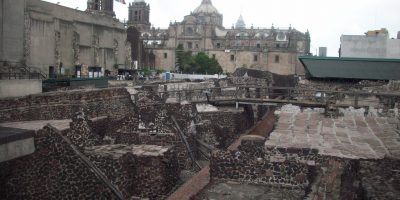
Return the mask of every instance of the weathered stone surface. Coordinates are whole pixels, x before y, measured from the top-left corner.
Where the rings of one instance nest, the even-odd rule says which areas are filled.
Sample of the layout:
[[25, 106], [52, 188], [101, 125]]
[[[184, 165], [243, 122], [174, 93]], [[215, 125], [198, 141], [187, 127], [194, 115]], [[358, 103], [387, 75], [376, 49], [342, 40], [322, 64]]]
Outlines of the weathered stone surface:
[[233, 182], [216, 182], [212, 183], [193, 199], [197, 200], [220, 199], [248, 200], [251, 199], [257, 199], [280, 200], [300, 200], [304, 198], [305, 194], [304, 190], [299, 190], [286, 188], [274, 187], [262, 185], [242, 184], [237, 183]]
[[74, 152], [70, 146], [57, 134], [52, 129], [45, 127], [44, 129], [37, 132], [35, 136], [36, 151], [32, 155], [22, 158], [6, 162], [0, 163], [0, 199], [87, 199], [91, 198], [96, 199], [117, 199], [109, 188], [86, 166]]
[[151, 145], [126, 145], [118, 144], [116, 145], [112, 145], [96, 146], [85, 149], [85, 154], [89, 155], [91, 161], [97, 165], [106, 175], [120, 190], [126, 197], [135, 196], [153, 199], [164, 199], [166, 194], [170, 192], [172, 188], [176, 185], [179, 178], [180, 170], [178, 166], [178, 162], [175, 149], [171, 146], [166, 147]]
[[71, 140], [72, 143], [82, 150], [83, 150], [84, 147], [88, 147], [100, 144], [101, 140], [100, 135], [95, 134], [92, 129], [89, 119], [87, 117], [84, 112], [79, 112], [72, 118], [72, 122], [70, 124], [70, 129], [67, 133], [67, 137]]
[[102, 116], [123, 116], [132, 111], [133, 105], [128, 92], [123, 88], [114, 88], [110, 89], [80, 90], [61, 92], [44, 93], [39, 95], [34, 95], [18, 98], [0, 99], [0, 122], [19, 121], [43, 120], [66, 119], [71, 119], [75, 113], [83, 110], [90, 118]]
[[357, 115], [353, 116], [349, 115], [335, 119], [326, 118], [318, 111], [309, 110], [302, 112], [281, 112], [279, 116], [279, 120], [274, 131], [266, 142], [265, 145], [267, 149], [274, 148], [293, 148], [308, 149], [306, 148], [318, 149], [319, 154], [325, 156], [329, 156], [341, 158], [358, 159], [382, 159], [386, 156], [400, 157], [399, 153], [400, 145], [400, 137], [393, 126], [388, 122], [388, 118], [380, 117], [366, 117]]
[[253, 122], [248, 118], [248, 115], [252, 115], [244, 110], [226, 109], [224, 110], [220, 108], [220, 110], [216, 112], [200, 112], [196, 121], [200, 125], [196, 126], [197, 132], [197, 138], [216, 148], [225, 149], [247, 129], [251, 126]]
[[385, 200], [400, 199], [400, 159], [385, 159], [378, 161], [364, 161], [360, 163], [360, 174], [362, 178], [361, 182], [363, 189], [364, 199], [374, 199]]
[[248, 183], [264, 185], [271, 185], [303, 189], [307, 187], [309, 183], [307, 176], [309, 172], [309, 167], [305, 164], [299, 162], [286, 160], [282, 162], [278, 160], [270, 160], [263, 147], [264, 140], [260, 140], [259, 136], [254, 136], [249, 139], [242, 139], [242, 143], [237, 151], [225, 151], [217, 150], [212, 153], [210, 168], [211, 180], [231, 181], [229, 180], [236, 181], [243, 183]]

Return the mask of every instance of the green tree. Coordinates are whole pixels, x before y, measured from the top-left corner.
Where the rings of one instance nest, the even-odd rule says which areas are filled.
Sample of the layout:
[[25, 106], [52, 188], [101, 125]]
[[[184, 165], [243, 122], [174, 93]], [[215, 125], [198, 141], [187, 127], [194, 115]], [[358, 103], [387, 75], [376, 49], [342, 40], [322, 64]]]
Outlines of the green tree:
[[222, 68], [218, 62], [215, 58], [210, 58], [206, 53], [202, 52], [201, 52], [194, 56], [194, 62], [196, 67], [195, 67], [194, 71], [195, 73], [208, 74], [218, 74], [223, 72]]
[[206, 53], [202, 52], [199, 53], [193, 56], [191, 51], [184, 51], [183, 45], [179, 45], [176, 50], [176, 58], [177, 56], [176, 64], [179, 70], [180, 71], [184, 73], [189, 73], [210, 74], [218, 74], [223, 72], [222, 68], [218, 62], [215, 58], [210, 58]]
[[183, 45], [181, 44], [177, 46], [176, 53], [176, 63], [178, 71], [184, 72], [188, 70], [193, 61], [192, 52], [190, 51], [184, 51]]

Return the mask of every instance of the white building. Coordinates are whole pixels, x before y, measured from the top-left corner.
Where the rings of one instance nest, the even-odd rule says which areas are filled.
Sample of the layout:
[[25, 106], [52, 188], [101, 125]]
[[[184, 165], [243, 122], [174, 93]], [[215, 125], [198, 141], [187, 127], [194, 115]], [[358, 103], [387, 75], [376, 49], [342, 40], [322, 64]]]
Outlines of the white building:
[[371, 58], [400, 58], [400, 34], [397, 35], [397, 39], [395, 38], [390, 38], [387, 30], [385, 29], [374, 31], [369, 31], [363, 35], [341, 35], [341, 44], [340, 57], [348, 57]]

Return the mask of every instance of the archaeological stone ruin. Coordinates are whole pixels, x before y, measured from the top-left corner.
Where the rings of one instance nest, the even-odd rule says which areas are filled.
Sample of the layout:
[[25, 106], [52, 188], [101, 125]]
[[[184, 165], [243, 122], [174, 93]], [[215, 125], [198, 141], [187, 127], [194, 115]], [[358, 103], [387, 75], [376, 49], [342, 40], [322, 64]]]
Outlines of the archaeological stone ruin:
[[170, 200], [193, 199], [199, 200], [214, 199], [348, 199], [360, 200], [369, 199], [400, 199], [400, 135], [398, 82], [363, 81], [359, 82], [340, 82], [317, 80], [299, 80], [263, 72], [241, 69], [228, 78], [193, 82], [177, 81], [164, 82], [156, 81], [147, 84], [124, 87], [111, 87], [104, 89], [77, 89], [0, 99], [0, 199], [166, 199]]

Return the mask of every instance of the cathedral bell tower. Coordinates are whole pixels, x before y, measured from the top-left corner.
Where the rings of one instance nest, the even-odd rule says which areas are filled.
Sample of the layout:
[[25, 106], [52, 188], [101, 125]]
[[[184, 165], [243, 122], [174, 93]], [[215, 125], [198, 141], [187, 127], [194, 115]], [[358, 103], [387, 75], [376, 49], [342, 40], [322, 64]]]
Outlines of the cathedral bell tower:
[[91, 12], [95, 12], [109, 15], [114, 16], [115, 16], [115, 14], [113, 8], [114, 4], [114, 0], [88, 0], [87, 3], [87, 11]]
[[150, 5], [148, 4], [143, 0], [135, 0], [135, 1], [129, 4], [129, 11], [128, 26], [133, 26], [137, 28], [140, 32], [149, 31], [151, 26], [150, 19]]

